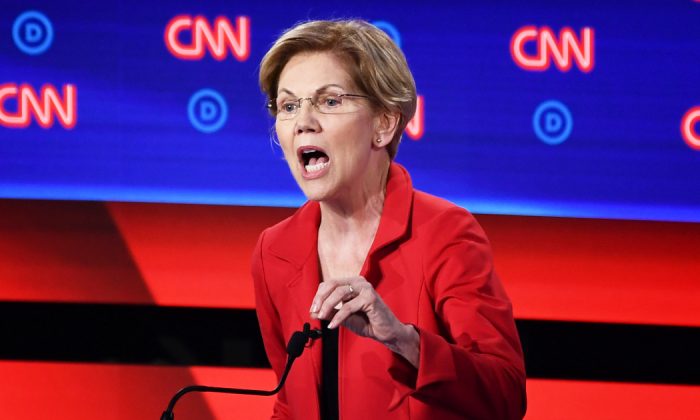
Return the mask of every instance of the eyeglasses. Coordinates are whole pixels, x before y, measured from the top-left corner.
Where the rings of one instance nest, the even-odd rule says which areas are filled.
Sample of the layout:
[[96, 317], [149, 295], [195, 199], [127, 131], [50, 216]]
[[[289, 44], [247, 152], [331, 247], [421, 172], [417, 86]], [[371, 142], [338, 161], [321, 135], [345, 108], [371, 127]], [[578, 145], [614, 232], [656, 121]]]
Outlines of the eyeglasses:
[[295, 99], [277, 99], [269, 101], [267, 107], [273, 111], [279, 120], [287, 120], [292, 119], [298, 114], [302, 101], [307, 100], [320, 112], [324, 114], [339, 114], [352, 112], [358, 109], [352, 102], [352, 99], [363, 98], [368, 99], [370, 96], [355, 94], [344, 94], [326, 93], [318, 93], [311, 97]]

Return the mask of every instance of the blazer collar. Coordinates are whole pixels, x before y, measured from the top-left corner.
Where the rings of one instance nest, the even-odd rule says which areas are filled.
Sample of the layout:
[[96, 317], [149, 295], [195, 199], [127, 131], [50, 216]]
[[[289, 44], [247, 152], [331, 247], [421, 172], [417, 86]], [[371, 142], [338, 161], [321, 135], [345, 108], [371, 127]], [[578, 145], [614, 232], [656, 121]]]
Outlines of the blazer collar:
[[308, 201], [296, 212], [285, 226], [284, 230], [278, 239], [270, 245], [270, 252], [277, 257], [290, 263], [298, 270], [301, 270], [310, 258], [317, 256], [316, 250], [317, 246], [318, 231], [321, 219], [320, 206], [318, 202]]
[[379, 226], [368, 255], [368, 262], [377, 251], [399, 239], [405, 234], [408, 228], [413, 197], [413, 189], [411, 180], [408, 173], [404, 167], [396, 163], [392, 163], [390, 167], [387, 185], [386, 195]]

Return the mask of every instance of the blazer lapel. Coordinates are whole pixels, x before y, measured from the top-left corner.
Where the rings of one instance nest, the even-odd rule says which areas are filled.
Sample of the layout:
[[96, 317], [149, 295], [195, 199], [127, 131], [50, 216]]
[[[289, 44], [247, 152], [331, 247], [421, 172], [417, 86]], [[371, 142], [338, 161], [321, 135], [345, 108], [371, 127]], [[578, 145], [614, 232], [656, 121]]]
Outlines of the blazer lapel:
[[372, 275], [372, 268], [382, 249], [403, 237], [408, 230], [410, 214], [413, 198], [413, 192], [412, 183], [407, 171], [400, 164], [392, 163], [390, 168], [384, 205], [379, 226], [360, 274], [376, 287], [380, 279]]
[[[297, 325], [292, 326], [293, 330], [301, 330], [304, 323], [308, 322], [312, 329], [321, 329], [320, 321], [310, 319], [310, 310], [311, 303], [320, 282], [319, 267], [317, 248], [318, 229], [320, 222], [320, 205], [315, 202], [307, 202], [294, 217], [298, 219], [289, 225], [289, 229], [284, 233], [284, 240], [278, 241], [270, 248], [270, 252], [291, 265], [293, 275], [290, 275], [286, 285], [290, 295], [295, 297], [294, 302], [294, 310], [297, 315]], [[320, 373], [321, 365], [321, 346], [318, 340], [312, 343], [310, 348], [305, 351], [310, 351], [316, 385], [320, 385], [321, 377]]]
[[[301, 280], [296, 287], [297, 291], [290, 288], [290, 293], [297, 293], [300, 298], [297, 306], [299, 316], [302, 321], [301, 325], [306, 322], [310, 323], [311, 329], [322, 329], [321, 324], [319, 320], [310, 318], [310, 308], [312, 300], [316, 293], [320, 280], [319, 260], [315, 251], [308, 259], [306, 264], [303, 266]], [[320, 340], [315, 340], [307, 351], [311, 351], [315, 380], [317, 387], [321, 385], [322, 344]]]

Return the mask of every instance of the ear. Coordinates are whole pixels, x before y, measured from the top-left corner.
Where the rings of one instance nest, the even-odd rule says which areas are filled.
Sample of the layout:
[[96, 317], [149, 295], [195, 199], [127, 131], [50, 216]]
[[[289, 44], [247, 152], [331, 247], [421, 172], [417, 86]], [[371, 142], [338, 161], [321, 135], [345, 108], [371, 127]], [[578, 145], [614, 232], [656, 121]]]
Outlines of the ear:
[[375, 118], [375, 125], [376, 127], [373, 140], [373, 147], [379, 148], [383, 148], [389, 145], [394, 137], [396, 131], [400, 120], [400, 113], [384, 111], [378, 114]]

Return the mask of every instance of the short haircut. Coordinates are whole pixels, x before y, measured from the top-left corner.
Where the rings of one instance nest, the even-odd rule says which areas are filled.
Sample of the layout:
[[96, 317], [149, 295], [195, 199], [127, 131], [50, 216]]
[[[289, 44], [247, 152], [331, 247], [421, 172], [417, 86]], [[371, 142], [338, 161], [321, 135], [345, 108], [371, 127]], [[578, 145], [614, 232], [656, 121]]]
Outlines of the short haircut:
[[374, 109], [400, 113], [397, 129], [391, 142], [386, 148], [391, 160], [396, 156], [403, 131], [415, 113], [417, 99], [415, 83], [403, 53], [387, 34], [373, 25], [363, 20], [318, 20], [300, 23], [284, 32], [265, 55], [260, 66], [259, 81], [261, 89], [273, 105], [271, 112], [275, 115], [274, 102], [276, 98], [280, 74], [290, 59], [299, 53], [324, 52], [333, 53], [348, 64], [348, 71], [357, 88], [370, 97]]

